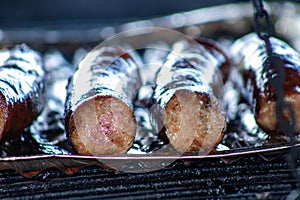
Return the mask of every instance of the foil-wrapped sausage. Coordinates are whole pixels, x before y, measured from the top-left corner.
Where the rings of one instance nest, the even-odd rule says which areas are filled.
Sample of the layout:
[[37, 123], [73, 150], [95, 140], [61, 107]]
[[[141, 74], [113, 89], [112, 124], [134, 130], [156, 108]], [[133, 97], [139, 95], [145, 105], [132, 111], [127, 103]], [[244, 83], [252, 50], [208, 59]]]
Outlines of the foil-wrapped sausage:
[[[239, 39], [231, 46], [230, 50], [234, 61], [238, 67], [242, 78], [236, 78], [232, 80], [236, 82], [243, 96], [252, 107], [257, 122], [261, 128], [268, 132], [273, 132], [278, 130], [278, 122], [276, 118], [276, 99], [277, 97], [275, 88], [270, 83], [271, 79], [276, 78], [279, 73], [275, 70], [266, 70], [264, 66], [269, 60], [264, 42], [255, 34], [253, 33], [245, 36]], [[295, 126], [295, 132], [299, 134], [300, 132], [300, 54], [283, 41], [273, 37], [269, 39], [273, 49], [273, 53], [277, 54], [283, 61], [285, 76], [285, 80], [282, 86], [284, 90], [284, 100], [292, 105], [295, 112], [295, 117], [296, 121]], [[285, 118], [289, 119], [286, 113]]]
[[156, 114], [153, 115], [157, 124], [156, 130], [165, 128], [165, 136], [175, 149], [180, 152], [190, 152], [195, 151], [208, 153], [212, 151], [217, 144], [221, 141], [226, 127], [226, 120], [225, 113], [217, 97], [222, 93], [221, 89], [223, 81], [223, 75], [219, 73], [219, 69], [228, 67], [228, 62], [227, 57], [215, 43], [204, 39], [197, 42], [193, 41], [180, 41], [174, 44], [171, 52], [157, 74], [156, 79], [156, 87], [153, 95], [156, 106], [154, 110]]
[[0, 139], [5, 138], [11, 139], [16, 137], [22, 133], [26, 127], [30, 125], [42, 110], [44, 97], [44, 88], [45, 74], [41, 57], [36, 51], [32, 50], [24, 44], [22, 45], [17, 45], [12, 48], [8, 48], [0, 50], [0, 106], [1, 110], [0, 115]]
[[104, 47], [92, 51], [83, 59], [69, 84], [67, 102], [66, 100], [65, 121], [65, 125], [72, 145], [78, 153], [87, 155], [120, 154], [125, 152], [130, 148], [133, 143], [137, 128], [136, 121], [133, 112], [133, 107], [132, 103], [135, 91], [139, 88], [141, 83], [138, 71], [138, 63], [131, 54], [119, 48], [111, 47]]

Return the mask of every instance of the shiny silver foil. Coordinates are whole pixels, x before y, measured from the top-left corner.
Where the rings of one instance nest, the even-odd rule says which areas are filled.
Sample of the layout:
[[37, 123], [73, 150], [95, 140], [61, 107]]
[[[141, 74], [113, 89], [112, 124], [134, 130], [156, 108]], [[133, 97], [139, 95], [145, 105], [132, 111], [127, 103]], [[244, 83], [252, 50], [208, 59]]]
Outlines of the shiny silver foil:
[[35, 122], [31, 125], [30, 130], [34, 139], [39, 145], [39, 151], [49, 154], [68, 154], [72, 151], [67, 142], [63, 121], [65, 101], [66, 100], [68, 79], [72, 77], [75, 69], [72, 64], [67, 61], [59, 51], [53, 51], [45, 53], [44, 58], [44, 64], [47, 75], [46, 80], [46, 103], [41, 113]]

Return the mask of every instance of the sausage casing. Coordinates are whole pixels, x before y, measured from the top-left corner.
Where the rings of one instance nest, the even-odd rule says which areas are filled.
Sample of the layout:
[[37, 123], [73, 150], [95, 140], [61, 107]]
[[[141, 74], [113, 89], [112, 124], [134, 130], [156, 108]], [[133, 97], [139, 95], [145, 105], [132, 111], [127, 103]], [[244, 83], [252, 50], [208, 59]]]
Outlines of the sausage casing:
[[22, 133], [24, 129], [30, 125], [42, 110], [44, 98], [44, 88], [45, 74], [41, 57], [36, 51], [32, 50], [24, 44], [22, 45], [18, 45], [14, 47], [0, 50], [0, 105], [1, 109], [0, 116], [0, 138], [7, 138], [11, 139], [16, 137]]

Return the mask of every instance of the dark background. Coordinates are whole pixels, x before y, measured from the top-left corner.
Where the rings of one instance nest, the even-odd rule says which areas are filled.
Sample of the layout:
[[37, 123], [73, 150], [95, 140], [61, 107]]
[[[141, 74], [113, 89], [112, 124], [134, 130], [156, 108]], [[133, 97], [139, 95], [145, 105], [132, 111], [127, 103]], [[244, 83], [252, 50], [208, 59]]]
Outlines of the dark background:
[[241, 2], [241, 0], [190, 0], [186, 1], [182, 0], [105, 0], [32, 0], [26, 1], [20, 0], [16, 1], [8, 0], [2, 0], [0, 8], [0, 29], [31, 28], [33, 27], [60, 28], [64, 29], [77, 27], [88, 28], [99, 25], [113, 25], [117, 23], [122, 23], [132, 21], [139, 19], [146, 19], [165, 15], [177, 12], [191, 10], [199, 8], [228, 3]]

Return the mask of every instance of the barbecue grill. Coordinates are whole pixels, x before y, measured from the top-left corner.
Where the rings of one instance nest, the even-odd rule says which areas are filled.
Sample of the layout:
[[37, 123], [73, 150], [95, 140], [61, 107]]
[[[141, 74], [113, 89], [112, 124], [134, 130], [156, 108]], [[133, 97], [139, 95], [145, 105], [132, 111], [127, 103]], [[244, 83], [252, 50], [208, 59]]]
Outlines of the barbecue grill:
[[[53, 116], [48, 119], [47, 124], [52, 120], [55, 125], [40, 136], [35, 135], [33, 128], [25, 130], [19, 139], [12, 141], [5, 141], [0, 144], [0, 197], [4, 199], [34, 199], [39, 198], [54, 199], [175, 199], [296, 199], [300, 197], [299, 182], [299, 143], [272, 141], [267, 145], [243, 143], [237, 138], [228, 136], [227, 141], [223, 141], [223, 145], [228, 147], [224, 150], [220, 145], [214, 154], [204, 155], [183, 154], [185, 155], [150, 156], [138, 155], [122, 157], [114, 156], [85, 156], [69, 153], [73, 151], [65, 139], [56, 143], [52, 143], [57, 136], [64, 135], [64, 130], [60, 127], [59, 114]], [[2, 45], [13, 43], [25, 43], [44, 54], [55, 51], [60, 52], [69, 63], [76, 63], [86, 51], [90, 50], [104, 40], [115, 34], [135, 28], [160, 27], [175, 30], [191, 36], [199, 35], [209, 37], [221, 41], [224, 45], [244, 34], [253, 31], [253, 15], [255, 9], [250, 1], [224, 0], [189, 2], [182, 3], [176, 0], [172, 3], [155, 0], [140, 6], [141, 2], [134, 0], [126, 2], [115, 0], [109, 2], [89, 1], [58, 1], [44, 2], [33, 0], [29, 2], [4, 2], [0, 9], [0, 41]], [[300, 52], [300, 38], [295, 32], [300, 29], [300, 5], [295, 1], [266, 1], [266, 6], [276, 30], [276, 35], [286, 40]], [[114, 169], [106, 163], [116, 161], [118, 165], [124, 165], [126, 169], [131, 168], [130, 172]], [[139, 33], [128, 38], [132, 40], [140, 40], [146, 37], [153, 37], [151, 33]], [[147, 167], [151, 162], [159, 160], [159, 169], [152, 171]], [[50, 132], [56, 134], [48, 138], [44, 135]]]

